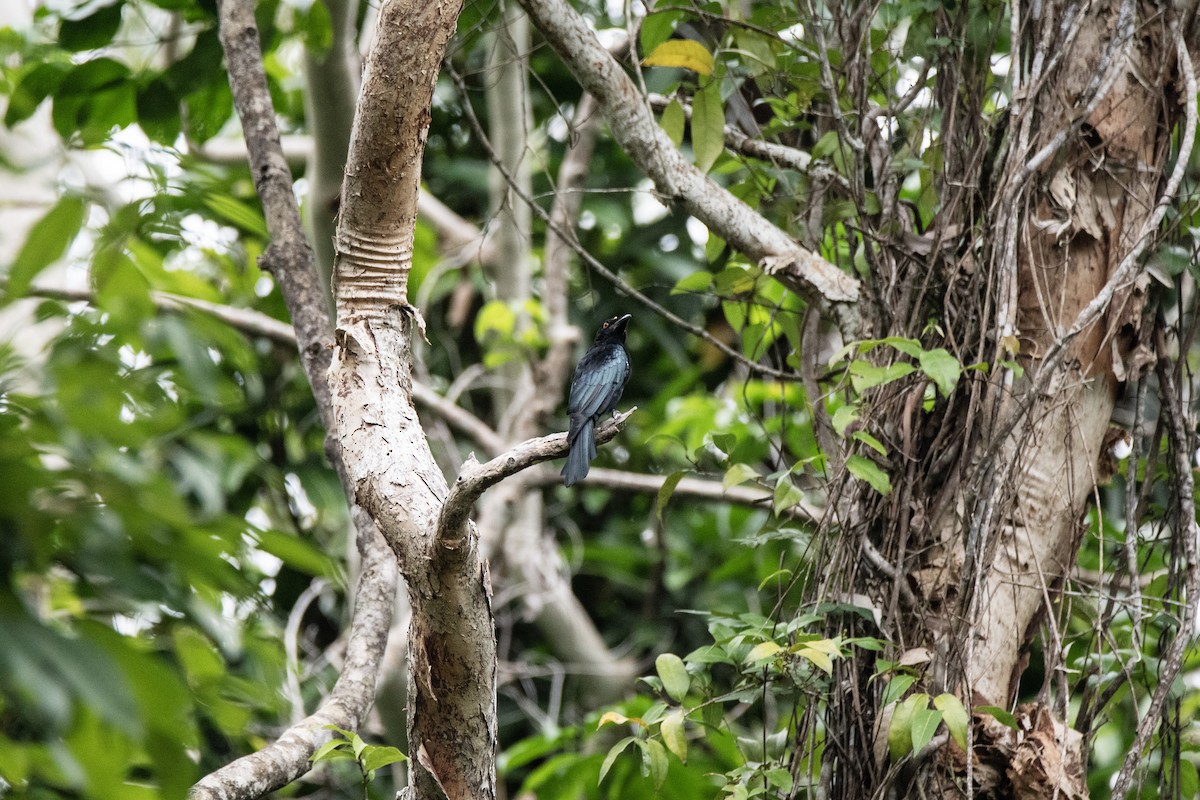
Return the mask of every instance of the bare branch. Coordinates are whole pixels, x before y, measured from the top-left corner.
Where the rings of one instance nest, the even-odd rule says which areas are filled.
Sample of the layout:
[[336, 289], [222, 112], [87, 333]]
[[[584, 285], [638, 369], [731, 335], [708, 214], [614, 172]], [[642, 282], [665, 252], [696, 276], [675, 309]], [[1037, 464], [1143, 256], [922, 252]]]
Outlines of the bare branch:
[[[468, 517], [475, 502], [485, 490], [502, 480], [538, 463], [565, 456], [569, 450], [567, 433], [558, 433], [524, 442], [481, 465], [471, 457], [463, 466], [443, 505], [437, 529], [437, 542], [440, 549], [457, 554], [468, 550], [462, 544], [471, 537], [467, 527]], [[636, 410], [636, 406], [601, 425], [594, 432], [598, 444], [606, 443], [616, 436], [630, 415]]]

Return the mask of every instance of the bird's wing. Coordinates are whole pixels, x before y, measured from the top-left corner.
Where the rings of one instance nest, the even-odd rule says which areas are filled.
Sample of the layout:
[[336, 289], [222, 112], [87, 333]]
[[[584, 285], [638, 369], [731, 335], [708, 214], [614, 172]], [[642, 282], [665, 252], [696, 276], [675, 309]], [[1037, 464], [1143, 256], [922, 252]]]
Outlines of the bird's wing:
[[598, 351], [589, 352], [580, 362], [576, 369], [571, 388], [568, 404], [568, 414], [584, 418], [592, 417], [614, 407], [629, 372], [628, 358], [620, 347], [614, 347]]

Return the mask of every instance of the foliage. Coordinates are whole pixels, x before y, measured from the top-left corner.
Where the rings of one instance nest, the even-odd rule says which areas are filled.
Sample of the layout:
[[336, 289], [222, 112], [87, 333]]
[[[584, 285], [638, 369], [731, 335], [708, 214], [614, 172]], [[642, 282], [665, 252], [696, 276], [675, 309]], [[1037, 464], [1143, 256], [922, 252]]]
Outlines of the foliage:
[[[246, 166], [215, 160], [205, 146], [231, 135], [232, 109], [211, 3], [188, 0], [119, 0], [40, 8], [27, 29], [0, 31], [5, 127], [56, 137], [54, 195], [4, 261], [4, 311], [24, 314], [48, 342], [45, 349], [0, 351], [0, 770], [0, 792], [42, 797], [181, 797], [197, 777], [268, 740], [331, 685], [346, 615], [346, 501], [323, 455], [324, 438], [293, 350], [197, 311], [165, 310], [161, 292], [287, 318], [278, 290], [257, 264], [267, 232]], [[935, 317], [918, 301], [892, 311], [911, 320], [908, 333], [834, 345], [813, 387], [758, 374], [639, 308], [629, 339], [636, 367], [624, 401], [640, 408], [600, 464], [672, 477], [658, 496], [588, 486], [545, 491], [546, 512], [573, 569], [573, 587], [607, 640], [656, 665], [639, 693], [608, 709], [587, 708], [517, 601], [498, 586], [502, 655], [518, 675], [501, 687], [500, 772], [511, 792], [556, 797], [791, 797], [819, 779], [822, 735], [800, 742], [802, 714], [822, 708], [843, 669], [865, 673], [890, 709], [888, 763], [911, 757], [942, 732], [963, 747], [970, 714], [1010, 714], [923, 689], [921, 664], [908, 663], [853, 597], [814, 607], [801, 599], [828, 568], [825, 545], [806, 516], [834, 468], [818, 441], [822, 417], [847, 450], [846, 469], [885, 500], [899, 488], [897, 445], [869, 424], [890, 393], [915, 390], [923, 413], [943, 408], [975, 377], [1019, 371], [1015, 346], [994, 363], [958, 349], [955, 320]], [[847, 273], [887, 274], [880, 242], [917, 233], [953, 198], [945, 195], [947, 113], [919, 85], [923, 66], [951, 56], [980, 66], [981, 123], [1000, 125], [1008, 89], [987, 64], [1010, 55], [1007, 12], [981, 0], [959, 4], [962, 38], [941, 35], [946, 5], [902, 0], [882, 3], [863, 31], [864, 72], [841, 70], [853, 55], [815, 37], [822, 26], [800, 4], [653, 4], [638, 26], [639, 71], [649, 91], [665, 95], [659, 123], [703, 171]], [[1069, 683], [1073, 714], [1093, 726], [1091, 796], [1105, 797], [1180, 614], [1177, 544], [1170, 537], [1165, 446], [1159, 437], [1097, 500], [1058, 626], [1070, 657], [1031, 674], [1022, 698], [1034, 696], [1047, 672]], [[655, 205], [631, 160], [605, 138], [592, 159], [578, 242], [635, 287], [756, 362], [801, 374], [806, 346], [807, 303], [678, 210]], [[436, 232], [420, 222], [411, 290], [429, 324], [421, 377], [485, 420], [497, 418], [485, 381], [458, 383], [460, 376], [531, 358], [550, 343], [540, 300], [514, 307], [492, 299], [484, 271], [440, 262]], [[436, 92], [425, 164], [426, 187], [465, 217], [487, 223], [487, 171], [467, 121], [467, 101], [485, 118], [483, 62], [496, 15], [489, 3], [466, 7], [451, 61], [472, 89], [464, 98], [446, 81]], [[285, 132], [309, 131], [297, 63], [331, 46], [325, 3], [258, 3], [271, 92]], [[544, 203], [572, 134], [563, 121], [580, 92], [548, 47], [532, 51], [534, 194]], [[915, 86], [923, 98], [887, 119], [893, 154], [886, 168], [907, 214], [884, 215], [883, 175], [869, 177], [838, 122], [861, 102], [884, 108]], [[1176, 740], [1157, 750], [1148, 767], [1164, 769], [1163, 797], [1196, 793], [1197, 654], [1191, 653], [1172, 696]], [[390, 797], [390, 775], [370, 775], [399, 751], [342, 730], [313, 760], [355, 759], [365, 792]], [[631, 306], [619, 293], [582, 267], [571, 276], [573, 319], [583, 330]], [[683, 500], [672, 493], [686, 475], [760, 491], [771, 500], [758, 508]], [[808, 170], [725, 147], [727, 125], [809, 156]], [[1195, 274], [1194, 242], [1182, 239], [1154, 257], [1168, 275], [1167, 306]], [[53, 290], [65, 262], [68, 275], [86, 273], [87, 301]], [[1125, 521], [1126, 479], [1145, 493], [1136, 525]], [[81, 180], [74, 157], [96, 157], [105, 179]], [[455, 439], [445, 455], [449, 472], [475, 445]], [[601, 4], [591, 4], [597, 28], [626, 26]], [[1177, 230], [1200, 227], [1193, 208], [1179, 208]], [[20, 159], [5, 153], [5, 169], [21, 179]], [[1136, 603], [1116, 590], [1137, 584]], [[534, 223], [538, 258], [545, 228]]]

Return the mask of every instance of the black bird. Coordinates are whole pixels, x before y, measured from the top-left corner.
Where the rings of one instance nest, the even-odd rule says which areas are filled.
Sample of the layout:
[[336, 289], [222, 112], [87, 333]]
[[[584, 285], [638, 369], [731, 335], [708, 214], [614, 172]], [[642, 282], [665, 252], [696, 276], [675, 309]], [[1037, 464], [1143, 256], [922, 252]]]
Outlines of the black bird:
[[596, 454], [594, 427], [600, 416], [614, 410], [622, 394], [631, 370], [630, 357], [624, 343], [631, 314], [606, 320], [598, 330], [593, 344], [576, 366], [572, 380], [568, 402], [570, 452], [561, 473], [564, 485], [568, 487], [585, 477]]

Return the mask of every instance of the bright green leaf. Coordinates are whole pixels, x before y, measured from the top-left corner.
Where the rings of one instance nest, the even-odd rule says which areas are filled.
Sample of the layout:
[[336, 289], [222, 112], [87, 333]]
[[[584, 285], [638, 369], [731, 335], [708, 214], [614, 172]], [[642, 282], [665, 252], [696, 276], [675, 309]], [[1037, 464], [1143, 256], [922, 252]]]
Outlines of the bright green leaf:
[[765, 641], [752, 648], [745, 658], [745, 663], [753, 665], [773, 657], [784, 649], [783, 647], [774, 641]]
[[698, 270], [691, 273], [678, 281], [672, 290], [672, 295], [681, 294], [700, 293], [709, 291], [713, 284], [713, 277], [712, 273], [705, 270]]
[[831, 675], [833, 670], [833, 665], [832, 660], [829, 654], [820, 650], [805, 646], [800, 648], [796, 652], [797, 655], [806, 659], [826, 673]]
[[395, 763], [407, 760], [405, 754], [397, 748], [390, 746], [369, 745], [360, 759], [363, 769], [368, 771], [377, 769]]
[[911, 721], [912, 748], [914, 752], [920, 752], [929, 742], [933, 737], [944, 716], [941, 711], [928, 708], [925, 704], [918, 704], [914, 709]]
[[887, 449], [877, 438], [862, 430], [858, 430], [853, 434], [852, 439], [862, 442], [882, 456], [887, 456]]
[[937, 386], [941, 394], [946, 397], [953, 393], [958, 381], [962, 367], [958, 360], [945, 349], [939, 348], [931, 351], [922, 351], [919, 356], [919, 361], [921, 369]]
[[928, 697], [922, 694], [911, 696], [895, 706], [890, 722], [887, 739], [888, 743], [889, 754], [893, 763], [898, 761], [913, 750], [912, 735], [912, 726], [913, 716], [920, 707], [928, 702]]
[[948, 693], [943, 693], [933, 699], [934, 706], [941, 711], [949, 732], [961, 748], [966, 752], [967, 746], [967, 731], [969, 720], [967, 713], [960, 699], [955, 695]]
[[738, 463], [731, 466], [726, 472], [722, 482], [723, 490], [726, 491], [733, 487], [754, 479], [758, 478], [758, 473], [752, 466], [742, 463]]
[[1017, 721], [1013, 714], [1001, 707], [990, 705], [982, 705], [974, 708], [976, 712], [989, 714], [1002, 724], [1014, 730], [1018, 730], [1019, 728]]
[[858, 418], [859, 408], [857, 405], [845, 405], [838, 408], [834, 413], [831, 420], [832, 425], [836, 433], [840, 436], [844, 435], [847, 428]]

